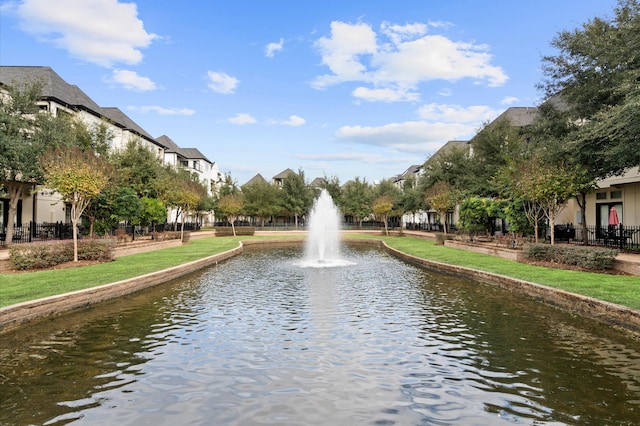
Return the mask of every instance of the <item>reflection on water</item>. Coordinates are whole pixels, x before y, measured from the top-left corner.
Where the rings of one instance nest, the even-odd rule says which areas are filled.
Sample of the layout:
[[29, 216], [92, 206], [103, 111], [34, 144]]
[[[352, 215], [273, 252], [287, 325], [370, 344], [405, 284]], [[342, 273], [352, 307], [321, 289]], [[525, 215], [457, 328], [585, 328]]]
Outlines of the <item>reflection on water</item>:
[[284, 250], [253, 250], [210, 269], [160, 287], [81, 312], [54, 319], [0, 337], [0, 424], [43, 424], [60, 425], [76, 421], [87, 424], [217, 424], [247, 425], [260, 424], [331, 425], [352, 424], [636, 424], [640, 407], [640, 343], [588, 320], [576, 318], [501, 290], [471, 281], [417, 269], [375, 250], [344, 252], [355, 265], [322, 269], [297, 267], [300, 251]]

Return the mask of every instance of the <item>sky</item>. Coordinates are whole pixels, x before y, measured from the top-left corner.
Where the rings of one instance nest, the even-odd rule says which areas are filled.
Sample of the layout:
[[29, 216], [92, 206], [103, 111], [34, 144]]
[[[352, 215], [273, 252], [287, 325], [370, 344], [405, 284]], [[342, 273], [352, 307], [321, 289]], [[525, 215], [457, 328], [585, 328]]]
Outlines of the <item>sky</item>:
[[12, 1], [0, 0], [0, 65], [49, 66], [67, 82], [77, 86], [102, 107], [118, 107], [153, 137], [168, 136], [182, 148], [196, 148], [241, 186], [259, 173], [268, 180], [285, 169], [303, 170], [308, 182], [317, 177], [337, 177], [341, 184], [357, 177], [372, 183], [401, 174], [412, 165], [420, 165], [449, 140], [470, 140], [484, 124], [498, 117], [506, 108], [538, 106], [543, 95], [535, 86], [543, 80], [541, 57], [555, 53], [550, 42], [561, 31], [577, 29], [595, 17], [613, 17], [616, 0], [320, 0], [224, 0], [32, 0]]

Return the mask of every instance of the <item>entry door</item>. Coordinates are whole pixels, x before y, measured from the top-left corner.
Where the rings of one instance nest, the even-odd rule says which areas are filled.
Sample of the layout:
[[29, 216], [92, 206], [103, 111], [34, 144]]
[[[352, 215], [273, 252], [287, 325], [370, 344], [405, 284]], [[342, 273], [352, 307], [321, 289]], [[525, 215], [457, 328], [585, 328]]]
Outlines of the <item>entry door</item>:
[[602, 228], [607, 228], [609, 224], [609, 213], [611, 208], [614, 207], [616, 209], [620, 223], [624, 223], [623, 218], [623, 203], [603, 203], [598, 205], [596, 213], [596, 217], [597, 225]]

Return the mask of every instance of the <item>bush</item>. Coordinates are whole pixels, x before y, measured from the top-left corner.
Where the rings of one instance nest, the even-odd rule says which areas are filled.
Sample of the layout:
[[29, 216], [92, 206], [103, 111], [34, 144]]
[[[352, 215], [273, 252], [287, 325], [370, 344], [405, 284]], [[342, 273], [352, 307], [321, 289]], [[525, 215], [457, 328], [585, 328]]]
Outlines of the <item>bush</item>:
[[523, 251], [524, 258], [537, 261], [543, 261], [576, 266], [591, 270], [599, 270], [612, 269], [614, 261], [619, 251], [613, 249], [597, 247], [572, 246], [562, 245], [536, 244], [526, 245]]
[[445, 240], [453, 240], [455, 239], [455, 235], [451, 234], [447, 234], [440, 232], [436, 232], [438, 233], [435, 233], [436, 240], [436, 244], [440, 245], [444, 245]]
[[[33, 243], [21, 245], [12, 245], [9, 249], [9, 261], [13, 268], [19, 270], [41, 269], [50, 268], [63, 263], [73, 261], [73, 241], [64, 241], [66, 242], [44, 243]], [[113, 260], [114, 255], [113, 250], [115, 243], [109, 239], [101, 239], [99, 240], [84, 240], [78, 241], [78, 260], [89, 261], [108, 261]]]

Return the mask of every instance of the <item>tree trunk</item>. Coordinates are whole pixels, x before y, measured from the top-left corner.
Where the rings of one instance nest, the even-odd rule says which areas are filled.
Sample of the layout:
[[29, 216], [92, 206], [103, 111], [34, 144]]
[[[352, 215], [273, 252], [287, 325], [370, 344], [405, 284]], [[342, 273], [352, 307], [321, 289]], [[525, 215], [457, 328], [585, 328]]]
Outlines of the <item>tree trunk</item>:
[[588, 247], [589, 243], [588, 232], [587, 226], [586, 215], [586, 192], [581, 192], [575, 196], [578, 204], [580, 208], [582, 221], [581, 226], [583, 238], [583, 244]]
[[78, 262], [78, 247], [77, 230], [77, 226], [78, 218], [76, 214], [77, 210], [76, 205], [72, 202], [71, 209], [72, 234], [73, 240], [74, 262]]
[[17, 208], [19, 200], [23, 197], [24, 192], [22, 184], [17, 183], [5, 183], [5, 189], [9, 196], [8, 220], [6, 226], [5, 245], [9, 247], [12, 243], [14, 232], [15, 221], [15, 217], [17, 212]]
[[385, 229], [385, 235], [388, 236], [389, 234], [387, 223], [387, 216], [385, 216], [387, 215], [383, 216], [384, 225]]

